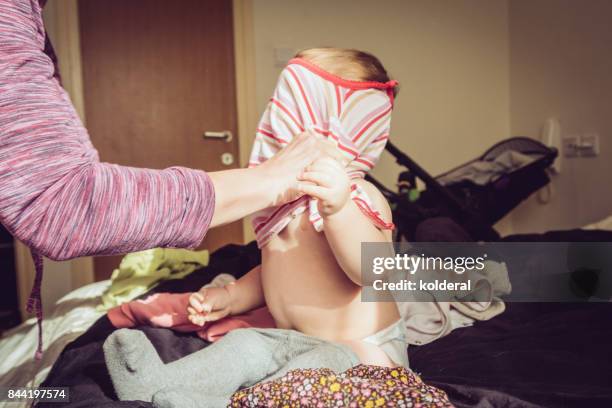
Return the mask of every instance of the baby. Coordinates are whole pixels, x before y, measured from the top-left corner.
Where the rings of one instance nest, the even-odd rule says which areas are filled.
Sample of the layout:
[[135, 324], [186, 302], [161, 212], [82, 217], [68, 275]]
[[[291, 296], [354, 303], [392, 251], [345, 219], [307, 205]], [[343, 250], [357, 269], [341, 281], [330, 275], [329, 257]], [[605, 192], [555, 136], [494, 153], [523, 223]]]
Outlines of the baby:
[[362, 177], [374, 166], [389, 136], [391, 114], [397, 83], [390, 80], [379, 59], [367, 53], [349, 49], [320, 48], [301, 51], [282, 72], [273, 96], [260, 122], [250, 161], [252, 167], [270, 158], [298, 134], [307, 131], [323, 135], [345, 154], [345, 166], [333, 159], [322, 157], [307, 168], [299, 179], [302, 198], [286, 205], [265, 210], [255, 215], [253, 221], [258, 244], [262, 252], [262, 263], [235, 282], [222, 288], [204, 288], [190, 296], [189, 319], [199, 325], [267, 305], [278, 329], [241, 329], [233, 331], [209, 347], [169, 364], [163, 364], [152, 346], [140, 331], [121, 330], [110, 336], [105, 345], [106, 362], [118, 395], [121, 399], [140, 399], [151, 401], [157, 406], [225, 406], [231, 394], [239, 388], [278, 377], [295, 368], [327, 368], [343, 371], [359, 363], [391, 367], [408, 365], [404, 327], [394, 302], [361, 302], [361, 242], [391, 242], [391, 211], [382, 194]]

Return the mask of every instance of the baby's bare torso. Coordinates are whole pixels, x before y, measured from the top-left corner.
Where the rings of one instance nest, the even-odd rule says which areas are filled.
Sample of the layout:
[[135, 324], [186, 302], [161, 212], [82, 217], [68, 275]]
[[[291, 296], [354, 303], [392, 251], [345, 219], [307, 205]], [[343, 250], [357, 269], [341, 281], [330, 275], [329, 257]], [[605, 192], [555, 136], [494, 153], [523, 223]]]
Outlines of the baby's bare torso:
[[368, 357], [359, 349], [366, 347], [360, 340], [389, 326], [399, 319], [399, 314], [395, 303], [383, 302], [361, 302], [361, 287], [352, 282], [338, 265], [323, 233], [316, 232], [308, 219], [307, 212], [297, 217], [279, 234], [264, 247], [262, 253], [262, 282], [267, 305], [278, 327], [297, 330], [305, 334], [331, 341], [341, 342], [351, 345], [363, 362], [384, 365], [388, 363], [376, 357], [376, 350], [370, 350]]

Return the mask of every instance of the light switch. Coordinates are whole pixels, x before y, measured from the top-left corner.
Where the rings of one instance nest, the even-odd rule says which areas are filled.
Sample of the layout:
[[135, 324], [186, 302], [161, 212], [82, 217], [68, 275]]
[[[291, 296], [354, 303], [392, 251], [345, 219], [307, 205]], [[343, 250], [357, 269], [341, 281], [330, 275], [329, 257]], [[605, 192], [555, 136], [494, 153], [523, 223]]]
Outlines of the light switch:
[[568, 136], [564, 136], [562, 140], [563, 146], [563, 153], [564, 157], [570, 158], [574, 158], [579, 157], [579, 151], [580, 137], [577, 135], [570, 135]]
[[562, 141], [563, 145], [563, 156], [569, 158], [582, 158], [595, 157], [599, 155], [600, 148], [599, 143], [599, 134], [595, 132], [586, 132], [586, 133], [570, 135], [563, 137]]
[[599, 155], [599, 134], [594, 132], [589, 133], [585, 133], [581, 135], [580, 140], [580, 149], [579, 153], [581, 157], [595, 157]]

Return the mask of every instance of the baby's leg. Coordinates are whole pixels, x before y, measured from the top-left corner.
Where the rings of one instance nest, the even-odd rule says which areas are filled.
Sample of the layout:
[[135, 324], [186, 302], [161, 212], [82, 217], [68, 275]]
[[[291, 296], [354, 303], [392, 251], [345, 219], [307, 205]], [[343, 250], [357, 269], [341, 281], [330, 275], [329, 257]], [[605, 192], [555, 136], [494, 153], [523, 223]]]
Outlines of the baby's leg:
[[[195, 397], [195, 393], [182, 392], [179, 390], [198, 390], [199, 396], [222, 397], [229, 401], [230, 395], [242, 386], [254, 384], [269, 374], [271, 358], [274, 351], [276, 342], [274, 338], [263, 336], [254, 331], [242, 329], [235, 330], [229, 333], [222, 339], [199, 351], [167, 364], [163, 364], [154, 347], [141, 331], [124, 329], [114, 332], [104, 343], [105, 360], [118, 396], [121, 400], [135, 400], [152, 401], [155, 394], [162, 390], [166, 393], [175, 389], [170, 395], [184, 395], [186, 399]], [[182, 400], [173, 406], [196, 406]], [[160, 394], [156, 399], [167, 400], [167, 396], [163, 398]]]
[[340, 373], [354, 366], [359, 364], [359, 357], [347, 346], [328, 342], [324, 342], [310, 350], [300, 354], [295, 355], [281, 368], [265, 380], [274, 380], [283, 376], [292, 370], [299, 369], [310, 369], [327, 368], [337, 373]]

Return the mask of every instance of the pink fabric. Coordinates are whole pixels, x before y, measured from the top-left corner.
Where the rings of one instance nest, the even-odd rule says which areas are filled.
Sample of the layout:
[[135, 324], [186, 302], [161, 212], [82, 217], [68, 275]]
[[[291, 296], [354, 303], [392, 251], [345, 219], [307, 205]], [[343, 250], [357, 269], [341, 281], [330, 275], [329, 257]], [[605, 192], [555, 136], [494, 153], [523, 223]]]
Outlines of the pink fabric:
[[253, 327], [262, 328], [275, 328], [275, 323], [266, 306], [262, 307], [240, 315], [232, 316], [213, 322], [207, 323], [203, 327], [192, 324], [188, 319], [187, 309], [191, 293], [175, 294], [167, 293], [153, 294], [146, 299], [132, 301], [116, 307], [108, 311], [109, 320], [117, 328], [128, 328], [143, 325], [167, 328], [182, 332], [194, 332], [203, 339], [213, 342], [218, 340], [233, 329]]
[[[349, 161], [347, 171], [351, 178], [361, 178], [373, 168], [384, 148], [389, 135], [393, 102], [393, 88], [398, 84], [394, 80], [386, 83], [353, 81], [341, 78], [327, 72], [303, 59], [297, 58], [291, 60], [281, 74], [270, 102], [260, 121], [248, 166], [256, 166], [268, 160], [284, 147], [299, 133], [309, 130], [319, 133], [333, 140]], [[259, 247], [265, 246], [274, 235], [282, 231], [294, 216], [308, 210], [310, 222], [318, 232], [324, 228], [322, 219], [318, 212], [317, 200], [306, 196], [291, 203], [266, 209], [254, 215], [253, 225]], [[393, 229], [393, 223], [382, 219], [363, 190], [353, 183], [351, 196], [355, 204], [381, 229]]]

